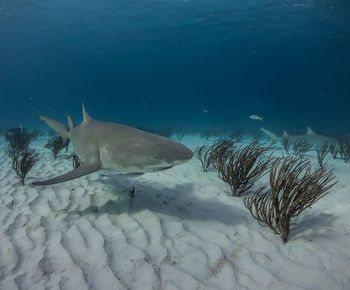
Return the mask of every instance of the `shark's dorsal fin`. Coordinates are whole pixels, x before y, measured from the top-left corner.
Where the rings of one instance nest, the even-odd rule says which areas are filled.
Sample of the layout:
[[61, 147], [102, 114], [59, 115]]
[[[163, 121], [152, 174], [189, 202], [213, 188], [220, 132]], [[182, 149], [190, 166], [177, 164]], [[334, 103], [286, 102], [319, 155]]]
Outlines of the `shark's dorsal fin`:
[[85, 123], [92, 119], [88, 114], [83, 103], [82, 103], [83, 119], [83, 123]]
[[93, 172], [99, 170], [101, 167], [99, 162], [95, 162], [97, 163], [86, 163], [78, 167], [72, 171], [62, 175], [53, 178], [48, 180], [42, 181], [33, 182], [32, 184], [36, 186], [45, 185], [49, 185], [59, 183], [77, 178]]
[[75, 125], [71, 117], [69, 116], [71, 115], [67, 115], [67, 117], [69, 128], [70, 130], [74, 128], [75, 126]]
[[283, 137], [288, 137], [289, 135], [284, 129], [283, 133]]
[[316, 135], [316, 133], [309, 127], [307, 127], [307, 130], [306, 135]]

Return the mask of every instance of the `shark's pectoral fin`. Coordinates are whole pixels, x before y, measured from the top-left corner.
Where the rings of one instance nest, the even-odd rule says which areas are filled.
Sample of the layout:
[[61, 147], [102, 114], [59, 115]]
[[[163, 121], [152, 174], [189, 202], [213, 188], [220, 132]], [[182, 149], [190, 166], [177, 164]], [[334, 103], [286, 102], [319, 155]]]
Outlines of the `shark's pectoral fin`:
[[48, 180], [42, 181], [33, 182], [32, 184], [36, 186], [45, 185], [49, 185], [63, 182], [77, 178], [93, 172], [99, 170], [101, 167], [99, 162], [95, 162], [97, 163], [86, 163], [78, 167], [72, 171], [67, 173], [60, 176], [58, 176]]

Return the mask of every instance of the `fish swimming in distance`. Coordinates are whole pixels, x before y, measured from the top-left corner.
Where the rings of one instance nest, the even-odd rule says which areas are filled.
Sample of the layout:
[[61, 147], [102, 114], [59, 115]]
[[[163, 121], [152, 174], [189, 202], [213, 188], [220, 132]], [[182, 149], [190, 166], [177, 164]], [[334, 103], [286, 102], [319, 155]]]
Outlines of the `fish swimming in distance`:
[[252, 114], [254, 115], [250, 115], [249, 118], [253, 120], [257, 120], [263, 122], [263, 117], [262, 117], [258, 115]]

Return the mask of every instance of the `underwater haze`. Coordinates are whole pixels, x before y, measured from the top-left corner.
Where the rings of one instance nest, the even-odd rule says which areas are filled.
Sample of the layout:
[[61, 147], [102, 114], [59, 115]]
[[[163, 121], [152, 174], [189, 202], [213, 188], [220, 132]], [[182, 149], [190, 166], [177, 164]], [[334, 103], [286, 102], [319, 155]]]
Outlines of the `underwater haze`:
[[350, 0], [9, 0], [0, 0], [0, 290], [43, 289], [72, 290], [89, 289], [144, 290], [199, 289], [342, 290], [350, 287]]
[[7, 128], [22, 126], [32, 129], [38, 128], [47, 130], [37, 116], [38, 112], [66, 124], [66, 114], [70, 114], [77, 124], [82, 120], [81, 103], [83, 101], [90, 115], [98, 120], [109, 121], [136, 126], [244, 129], [257, 132], [262, 125], [260, 121], [248, 119], [253, 114], [264, 117], [263, 126], [277, 132], [288, 131], [304, 131], [308, 125], [317, 131], [329, 133], [350, 132], [350, 3], [346, 0], [185, 0], [135, 0], [65, 1], [1, 0], [0, 8], [0, 127]]

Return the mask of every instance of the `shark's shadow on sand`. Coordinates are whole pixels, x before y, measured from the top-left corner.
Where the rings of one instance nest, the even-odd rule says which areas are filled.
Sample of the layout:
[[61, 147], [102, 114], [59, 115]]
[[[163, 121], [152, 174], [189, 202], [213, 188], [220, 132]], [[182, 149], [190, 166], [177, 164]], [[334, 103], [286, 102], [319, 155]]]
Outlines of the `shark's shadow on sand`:
[[[81, 215], [101, 215], [105, 214], [118, 215], [125, 213], [132, 214], [145, 210], [148, 210], [156, 214], [175, 217], [179, 219], [203, 221], [217, 221], [228, 226], [232, 226], [242, 224], [247, 224], [257, 222], [244, 207], [241, 199], [227, 196], [234, 201], [227, 204], [213, 198], [209, 199], [201, 199], [194, 195], [194, 188], [192, 183], [179, 184], [171, 188], [159, 182], [151, 182], [123, 176], [118, 179], [114, 177], [100, 178], [97, 182], [101, 182], [107, 186], [109, 191], [110, 190], [121, 197], [117, 200], [108, 200], [102, 205], [97, 207], [93, 206], [85, 208], [81, 211], [69, 211], [69, 214], [78, 213]], [[311, 210], [299, 216], [295, 219], [291, 227], [291, 232], [290, 241], [302, 239], [303, 240], [311, 240], [329, 236], [331, 234], [336, 234], [332, 230], [332, 224], [336, 221], [337, 217], [329, 214], [314, 212]], [[134, 198], [128, 195], [129, 191], [134, 185], [136, 189], [136, 194]], [[238, 201], [239, 206], [235, 205]], [[274, 235], [272, 231], [270, 235]]]
[[[218, 221], [227, 225], [233, 225], [246, 223], [246, 219], [250, 213], [243, 208], [232, 204], [226, 204], [218, 200], [201, 198], [198, 198], [198, 194], [194, 195], [193, 183], [186, 183], [178, 184], [174, 187], [169, 187], [159, 182], [139, 180], [137, 178], [121, 177], [117, 181], [115, 177], [108, 177], [106, 178], [101, 178], [97, 181], [92, 182], [92, 187], [94, 182], [102, 183], [107, 186], [109, 191], [119, 195], [118, 200], [107, 200], [104, 204], [96, 206], [95, 204], [80, 211], [75, 210], [66, 212], [70, 214], [78, 213], [80, 215], [101, 215], [105, 214], [118, 215], [125, 213], [131, 214], [146, 210], [162, 215], [175, 217], [181, 219], [208, 221]], [[136, 189], [134, 198], [129, 195], [129, 191], [134, 185]]]

